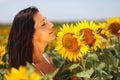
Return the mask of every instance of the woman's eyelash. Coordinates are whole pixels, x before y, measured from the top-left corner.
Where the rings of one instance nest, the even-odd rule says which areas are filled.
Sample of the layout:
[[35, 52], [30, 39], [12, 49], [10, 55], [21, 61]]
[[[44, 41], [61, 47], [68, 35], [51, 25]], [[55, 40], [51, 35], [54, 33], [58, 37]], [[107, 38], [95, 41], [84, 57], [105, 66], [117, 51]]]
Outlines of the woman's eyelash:
[[45, 26], [47, 24], [44, 23], [40, 26]]

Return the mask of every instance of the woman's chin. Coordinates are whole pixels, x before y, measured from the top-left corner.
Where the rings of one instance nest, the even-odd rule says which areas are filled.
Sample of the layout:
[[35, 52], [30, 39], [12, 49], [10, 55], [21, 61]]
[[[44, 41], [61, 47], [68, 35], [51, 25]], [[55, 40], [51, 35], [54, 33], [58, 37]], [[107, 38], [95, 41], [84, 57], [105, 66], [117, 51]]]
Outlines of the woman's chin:
[[50, 42], [54, 40], [55, 39], [55, 35], [50, 38], [49, 39]]

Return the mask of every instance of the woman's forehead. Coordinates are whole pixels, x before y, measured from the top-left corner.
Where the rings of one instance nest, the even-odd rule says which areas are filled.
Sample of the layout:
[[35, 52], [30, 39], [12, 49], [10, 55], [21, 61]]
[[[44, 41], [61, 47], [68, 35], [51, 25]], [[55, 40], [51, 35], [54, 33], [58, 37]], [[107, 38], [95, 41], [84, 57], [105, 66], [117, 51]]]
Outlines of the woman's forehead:
[[44, 20], [45, 22], [46, 18], [39, 12], [36, 12], [33, 17], [33, 18], [35, 22], [34, 28], [35, 27], [36, 28], [42, 24]]
[[35, 21], [37, 21], [42, 22], [45, 18], [40, 12], [36, 12], [33, 17]]

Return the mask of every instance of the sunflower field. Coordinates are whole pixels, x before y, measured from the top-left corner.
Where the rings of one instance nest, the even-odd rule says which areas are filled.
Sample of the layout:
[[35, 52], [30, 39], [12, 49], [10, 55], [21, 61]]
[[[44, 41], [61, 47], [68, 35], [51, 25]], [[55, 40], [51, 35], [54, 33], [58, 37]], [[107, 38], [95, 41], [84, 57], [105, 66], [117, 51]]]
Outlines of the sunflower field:
[[120, 80], [120, 18], [116, 17], [111, 17], [102, 21], [98, 22], [85, 20], [68, 23], [55, 23], [54, 32], [56, 36], [56, 39], [47, 45], [45, 52], [48, 53], [51, 58], [56, 66], [56, 71], [52, 73], [44, 75], [40, 75], [34, 72], [34, 68], [31, 64], [27, 63], [27, 66], [20, 66], [19, 69], [11, 68], [8, 72], [8, 65], [7, 42], [10, 29], [10, 25], [6, 27], [1, 27], [0, 25], [0, 80]]

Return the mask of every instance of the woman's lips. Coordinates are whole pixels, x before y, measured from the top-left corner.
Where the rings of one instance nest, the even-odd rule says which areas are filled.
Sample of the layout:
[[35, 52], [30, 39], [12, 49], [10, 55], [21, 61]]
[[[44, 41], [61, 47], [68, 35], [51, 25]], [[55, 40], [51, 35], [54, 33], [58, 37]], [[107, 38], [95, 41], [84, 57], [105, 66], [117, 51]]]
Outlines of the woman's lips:
[[52, 31], [48, 34], [53, 34], [53, 31]]

